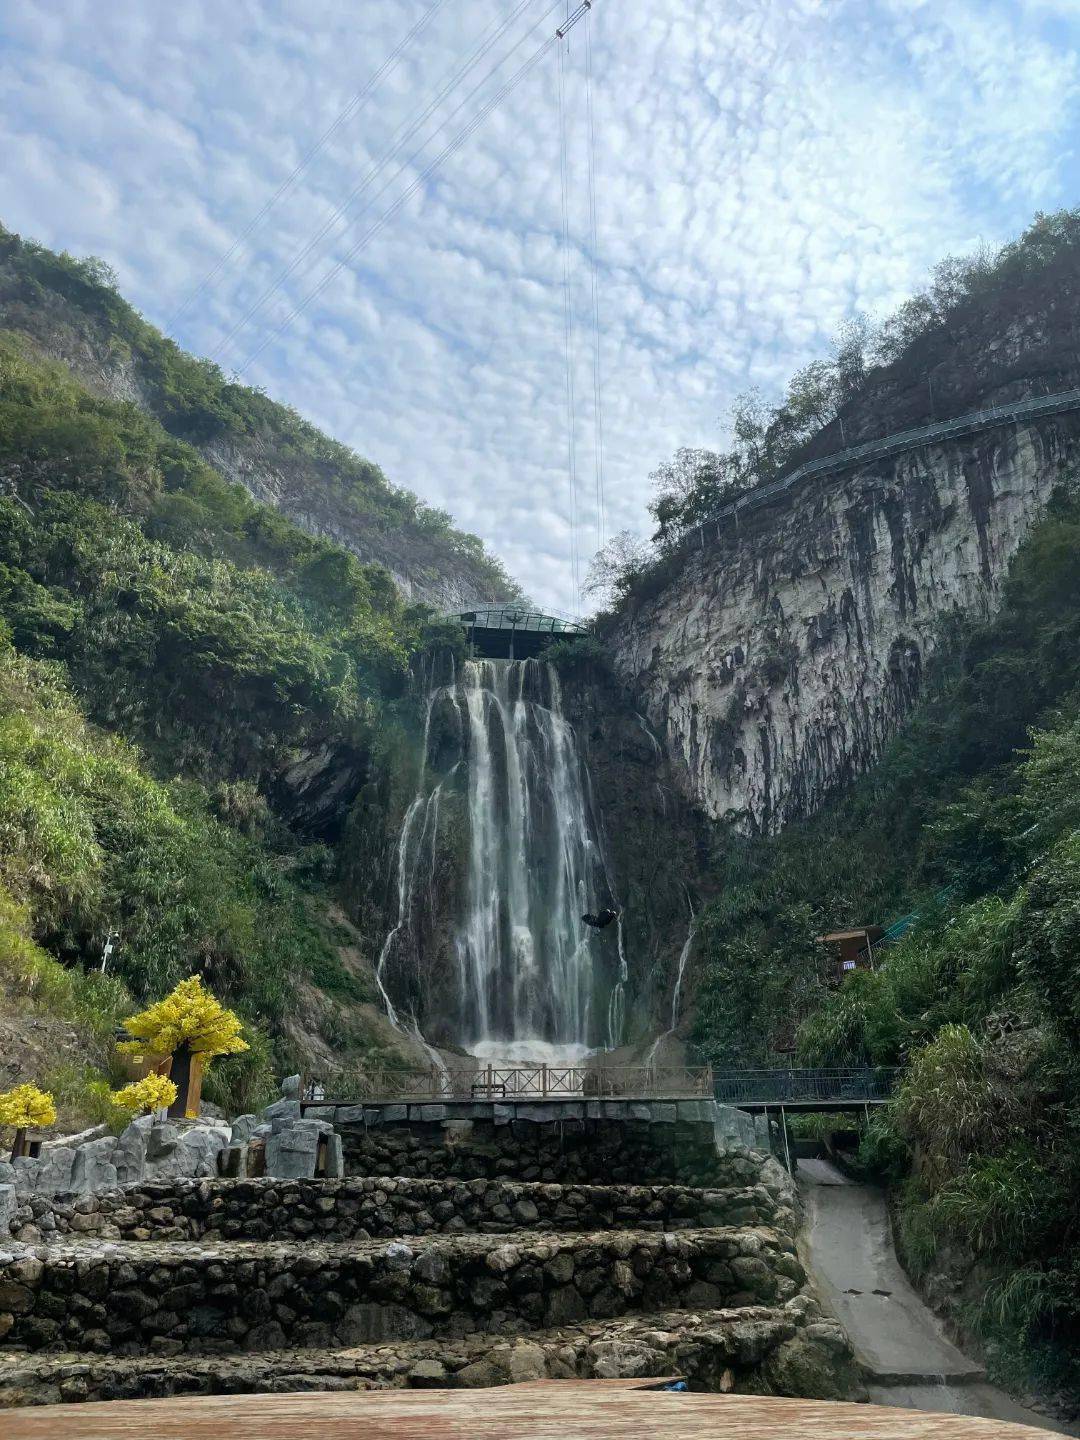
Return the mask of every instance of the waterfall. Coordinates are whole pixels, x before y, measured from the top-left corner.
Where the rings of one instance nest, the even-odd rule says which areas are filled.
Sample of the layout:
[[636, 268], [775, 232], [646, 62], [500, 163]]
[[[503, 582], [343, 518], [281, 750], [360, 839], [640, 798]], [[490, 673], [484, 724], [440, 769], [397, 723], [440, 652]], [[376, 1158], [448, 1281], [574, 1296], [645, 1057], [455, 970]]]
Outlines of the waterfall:
[[604, 874], [587, 795], [587, 780], [572, 728], [563, 716], [557, 674], [538, 661], [467, 661], [461, 680], [467, 717], [469, 852], [464, 915], [456, 937], [464, 1043], [477, 1054], [522, 1054], [523, 1045], [542, 1053], [545, 1046], [583, 1054], [595, 1041], [592, 1012], [598, 942], [580, 916], [595, 906]]
[[[581, 922], [582, 913], [599, 908], [611, 895], [598, 838], [589, 777], [563, 709], [557, 674], [551, 667], [532, 659], [521, 661], [468, 661], [442, 685], [429, 675], [422, 750], [415, 794], [404, 814], [396, 850], [397, 912], [375, 966], [378, 989], [390, 1021], [429, 1049], [413, 1016], [402, 1019], [399, 995], [405, 962], [412, 962], [422, 1005], [430, 958], [424, 952], [435, 928], [440, 805], [451, 792], [466, 814], [468, 835], [461, 896], [455, 897], [452, 952], [456, 965], [457, 994], [439, 1013], [455, 1040], [481, 1059], [574, 1061], [622, 1030], [627, 970], [620, 916], [617, 935], [618, 975], [605, 1009], [593, 1013], [606, 994], [599, 961], [610, 942]], [[432, 713], [436, 704], [451, 717], [432, 735]], [[443, 775], [432, 788], [433, 770]], [[606, 1018], [608, 1035], [597, 1033]]]
[[624, 946], [623, 918], [621, 908], [617, 920], [617, 946], [619, 966], [617, 979], [610, 996], [608, 1015], [608, 1049], [616, 1049], [622, 1044], [625, 1022], [625, 992], [628, 975], [628, 969]]
[[691, 952], [696, 931], [696, 916], [688, 894], [687, 899], [690, 916], [688, 931], [677, 962], [676, 977], [672, 995], [670, 1026], [656, 1037], [645, 1059], [645, 1068], [652, 1068], [663, 1041], [675, 1031], [679, 1017], [679, 1007], [686, 966]]

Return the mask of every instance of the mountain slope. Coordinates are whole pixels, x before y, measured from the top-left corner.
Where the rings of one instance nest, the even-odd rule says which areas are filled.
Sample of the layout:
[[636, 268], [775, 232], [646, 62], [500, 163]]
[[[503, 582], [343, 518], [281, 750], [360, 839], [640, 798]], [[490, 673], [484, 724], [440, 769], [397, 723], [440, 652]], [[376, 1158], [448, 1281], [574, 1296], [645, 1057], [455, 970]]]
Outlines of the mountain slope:
[[378, 467], [322, 433], [295, 412], [251, 388], [229, 383], [216, 365], [187, 355], [146, 321], [117, 293], [111, 274], [101, 262], [55, 254], [0, 227], [0, 327], [25, 335], [42, 356], [63, 362], [93, 394], [134, 405], [156, 419], [171, 436], [191, 444], [225, 479], [239, 483], [256, 499], [275, 506], [310, 534], [329, 539], [362, 559], [385, 565], [406, 595], [446, 609], [478, 599], [515, 599], [519, 589], [476, 537], [454, 529], [449, 517], [389, 482]]

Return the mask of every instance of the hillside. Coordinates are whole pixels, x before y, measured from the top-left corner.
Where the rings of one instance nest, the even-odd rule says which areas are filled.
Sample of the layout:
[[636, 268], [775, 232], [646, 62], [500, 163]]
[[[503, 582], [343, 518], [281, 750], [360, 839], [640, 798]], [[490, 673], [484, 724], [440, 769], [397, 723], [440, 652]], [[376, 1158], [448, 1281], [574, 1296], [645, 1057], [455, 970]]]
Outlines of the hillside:
[[217, 366], [186, 354], [139, 315], [119, 294], [109, 271], [98, 261], [53, 253], [0, 227], [0, 329], [23, 334], [42, 357], [61, 361], [94, 395], [135, 406], [156, 420], [169, 435], [192, 446], [224, 479], [240, 484], [254, 499], [273, 505], [311, 535], [329, 539], [366, 562], [375, 561], [391, 572], [406, 597], [449, 608], [472, 601], [518, 598], [519, 589], [476, 537], [454, 529], [449, 516], [390, 483], [378, 468], [259, 391], [229, 382]]
[[[61, 365], [42, 361], [24, 337], [0, 338], [0, 955], [7, 1030], [18, 1036], [52, 1014], [68, 1026], [47, 1078], [80, 1114], [92, 1113], [116, 1018], [195, 969], [242, 1011], [253, 1043], [249, 1057], [221, 1066], [213, 1083], [239, 1104], [257, 1095], [273, 1070], [334, 1050], [401, 1057], [408, 1052], [374, 1005], [371, 958], [381, 940], [386, 830], [395, 801], [395, 754], [412, 721], [410, 659], [427, 641], [425, 610], [408, 605], [386, 571], [304, 531], [228, 482], [136, 405], [93, 396]], [[341, 841], [347, 828], [368, 827], [374, 901], [355, 930], [341, 903]], [[106, 976], [97, 973], [108, 936], [115, 940]]]

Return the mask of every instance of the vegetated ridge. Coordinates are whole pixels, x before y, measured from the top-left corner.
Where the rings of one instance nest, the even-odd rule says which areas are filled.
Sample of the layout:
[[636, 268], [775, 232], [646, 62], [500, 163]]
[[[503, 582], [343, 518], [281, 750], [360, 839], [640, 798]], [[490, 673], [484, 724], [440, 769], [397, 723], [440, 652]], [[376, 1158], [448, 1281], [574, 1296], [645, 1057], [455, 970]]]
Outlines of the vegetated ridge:
[[155, 418], [169, 435], [192, 446], [224, 478], [241, 484], [253, 497], [276, 507], [311, 534], [330, 539], [364, 560], [384, 564], [407, 596], [449, 608], [476, 599], [518, 599], [521, 591], [477, 537], [454, 528], [450, 516], [389, 482], [379, 467], [324, 434], [289, 407], [273, 401], [259, 390], [230, 382], [216, 364], [188, 355], [149, 323], [117, 292], [114, 275], [101, 261], [54, 253], [0, 227], [0, 328], [24, 334], [43, 357], [62, 361], [93, 394], [133, 405]]
[[[236, 435], [260, 413], [279, 437], [284, 426], [306, 466], [321, 438], [253, 392], [239, 392], [165, 343], [83, 265], [4, 237], [3, 275], [24, 328], [0, 333], [0, 1008], [4, 1038], [0, 1085], [30, 1078], [53, 1088], [69, 1123], [106, 1116], [113, 1029], [122, 1016], [194, 971], [244, 1015], [251, 1052], [213, 1067], [208, 1094], [236, 1105], [254, 1104], [276, 1070], [331, 1054], [378, 1054], [381, 1064], [405, 1064], [411, 1053], [377, 1006], [370, 964], [381, 942], [392, 845], [401, 809], [400, 766], [411, 751], [415, 718], [411, 661], [432, 639], [454, 647], [461, 639], [406, 597], [387, 570], [304, 528], [228, 479], [141, 404], [86, 387], [70, 366], [46, 359], [26, 332], [102, 306], [145, 352], [137, 369], [174, 428]], [[388, 538], [416, 526], [417, 502], [394, 491], [354, 458], [340, 476]], [[500, 589], [499, 575], [474, 555], [465, 566]], [[446, 549], [459, 543], [435, 526], [429, 538]], [[65, 284], [81, 296], [79, 306], [56, 298]], [[104, 334], [100, 314], [83, 336]]]

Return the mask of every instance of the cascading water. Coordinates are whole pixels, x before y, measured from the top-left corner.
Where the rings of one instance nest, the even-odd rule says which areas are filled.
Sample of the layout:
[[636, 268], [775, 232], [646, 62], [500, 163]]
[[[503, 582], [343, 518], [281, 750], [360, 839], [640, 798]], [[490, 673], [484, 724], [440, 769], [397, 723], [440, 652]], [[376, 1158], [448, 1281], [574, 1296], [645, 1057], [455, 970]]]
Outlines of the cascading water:
[[456, 939], [465, 1044], [476, 1053], [524, 1056], [525, 1050], [556, 1046], [568, 1059], [593, 1045], [592, 1008], [596, 981], [593, 933], [581, 923], [582, 914], [595, 906], [604, 871], [595, 839], [582, 765], [572, 728], [563, 716], [557, 675], [551, 667], [528, 659], [520, 662], [470, 661], [463, 667], [462, 686], [468, 722], [468, 800], [470, 843], [465, 914]]
[[645, 1068], [653, 1068], [664, 1040], [675, 1032], [678, 1022], [682, 987], [686, 968], [696, 934], [697, 918], [688, 894], [687, 901], [690, 917], [688, 931], [678, 959], [675, 983], [673, 989], [670, 1024], [668, 1028], [657, 1036], [645, 1058]]
[[[618, 938], [619, 982], [607, 1000], [601, 961], [607, 942], [580, 919], [610, 899], [587, 776], [572, 727], [564, 717], [557, 675], [551, 667], [532, 659], [521, 661], [469, 661], [443, 685], [430, 684], [417, 792], [404, 816], [397, 848], [397, 916], [383, 944], [375, 974], [390, 1021], [423, 1042], [415, 1017], [403, 1022], [389, 989], [398, 995], [407, 961], [411, 963], [421, 1007], [432, 935], [441, 798], [464, 807], [468, 835], [461, 896], [453, 896], [456, 1003], [441, 1007], [441, 1029], [481, 1059], [575, 1061], [606, 1040], [598, 1028], [617, 1014], [620, 1032], [626, 967], [620, 924]], [[440, 708], [439, 737], [432, 733], [433, 708]], [[433, 771], [443, 776], [432, 788]]]

